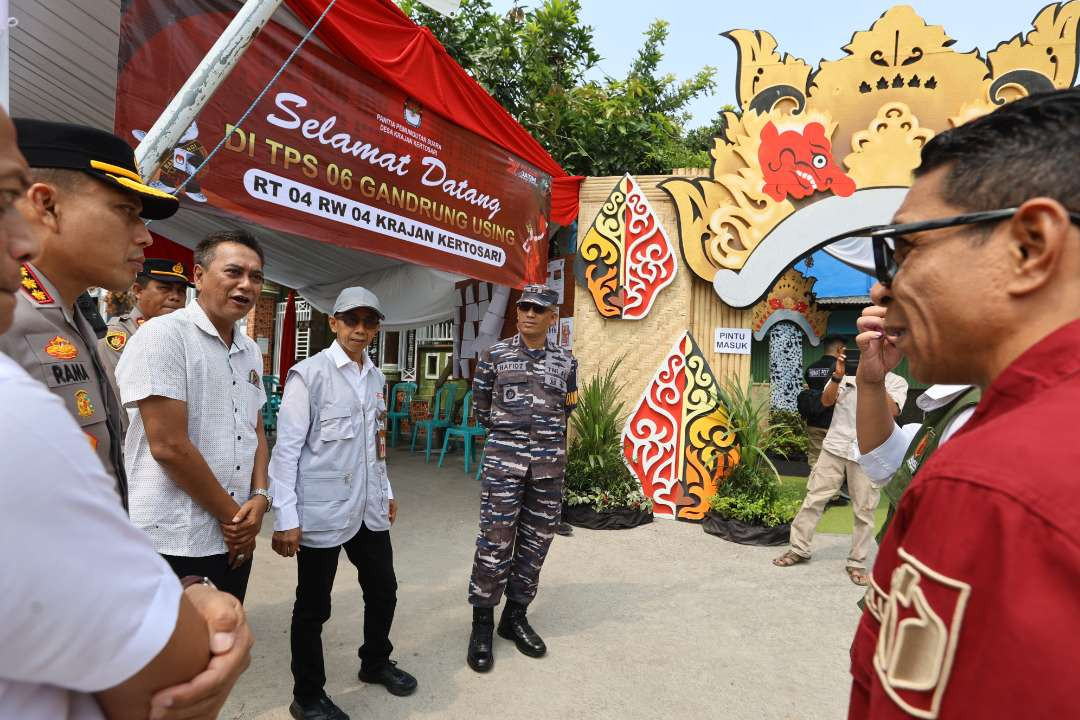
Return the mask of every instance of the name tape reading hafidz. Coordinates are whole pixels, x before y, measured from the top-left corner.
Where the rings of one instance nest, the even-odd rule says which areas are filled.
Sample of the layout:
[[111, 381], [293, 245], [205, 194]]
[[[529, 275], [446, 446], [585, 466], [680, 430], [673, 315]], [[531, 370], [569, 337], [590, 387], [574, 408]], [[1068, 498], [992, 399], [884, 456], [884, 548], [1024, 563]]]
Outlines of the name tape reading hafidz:
[[414, 220], [332, 193], [257, 169], [249, 169], [244, 175], [244, 187], [251, 197], [329, 220], [364, 229], [407, 242], [497, 267], [506, 264], [506, 254], [503, 249]]

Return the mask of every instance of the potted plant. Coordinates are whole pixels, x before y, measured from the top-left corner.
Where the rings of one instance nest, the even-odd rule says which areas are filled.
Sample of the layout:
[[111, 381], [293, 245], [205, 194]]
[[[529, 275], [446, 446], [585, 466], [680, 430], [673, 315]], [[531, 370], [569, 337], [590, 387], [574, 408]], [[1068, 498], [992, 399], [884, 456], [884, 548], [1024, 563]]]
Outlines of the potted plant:
[[726, 409], [739, 451], [739, 462], [729, 473], [710, 501], [710, 509], [702, 523], [706, 532], [737, 543], [757, 545], [779, 545], [788, 541], [791, 521], [799, 509], [799, 501], [782, 498], [779, 474], [769, 455], [792, 442], [792, 429], [784, 422], [776, 422], [769, 412], [767, 402], [754, 402], [749, 387], [744, 388], [736, 381], [729, 379], [718, 391], [718, 402]]
[[595, 529], [617, 529], [633, 527], [652, 521], [652, 502], [643, 493], [640, 485], [631, 474], [623, 459], [621, 432], [624, 420], [624, 403], [619, 399], [622, 388], [616, 377], [623, 358], [619, 358], [604, 371], [594, 376], [579, 389], [579, 402], [570, 419], [573, 438], [567, 454], [565, 521], [577, 526]]

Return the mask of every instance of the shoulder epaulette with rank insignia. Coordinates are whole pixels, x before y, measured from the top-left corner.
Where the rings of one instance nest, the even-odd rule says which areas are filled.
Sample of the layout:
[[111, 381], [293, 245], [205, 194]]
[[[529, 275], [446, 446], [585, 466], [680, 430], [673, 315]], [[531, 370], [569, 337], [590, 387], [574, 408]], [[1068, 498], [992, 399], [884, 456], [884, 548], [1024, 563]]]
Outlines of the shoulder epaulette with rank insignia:
[[22, 264], [20, 269], [21, 271], [21, 282], [24, 292], [33, 300], [38, 304], [54, 304], [54, 299], [45, 289], [41, 282], [26, 264]]

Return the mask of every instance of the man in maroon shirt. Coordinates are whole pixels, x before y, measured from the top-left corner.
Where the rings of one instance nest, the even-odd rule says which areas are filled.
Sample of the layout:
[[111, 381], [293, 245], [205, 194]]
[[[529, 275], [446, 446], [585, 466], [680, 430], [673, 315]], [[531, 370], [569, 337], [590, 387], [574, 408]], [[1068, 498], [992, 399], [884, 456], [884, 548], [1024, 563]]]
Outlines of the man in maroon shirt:
[[871, 293], [875, 302], [888, 307], [873, 353], [903, 353], [915, 378], [932, 383], [974, 383], [984, 394], [973, 418], [920, 468], [900, 502], [893, 524], [882, 542], [851, 651], [853, 680], [849, 718], [1080, 718], [1080, 695], [1075, 691], [1080, 645], [1075, 639], [1080, 615], [1080, 444], [1076, 436], [1080, 410], [1080, 88], [1075, 88], [1021, 99], [976, 120], [936, 136], [925, 146], [916, 178], [892, 226], [856, 233], [873, 238], [880, 282]]

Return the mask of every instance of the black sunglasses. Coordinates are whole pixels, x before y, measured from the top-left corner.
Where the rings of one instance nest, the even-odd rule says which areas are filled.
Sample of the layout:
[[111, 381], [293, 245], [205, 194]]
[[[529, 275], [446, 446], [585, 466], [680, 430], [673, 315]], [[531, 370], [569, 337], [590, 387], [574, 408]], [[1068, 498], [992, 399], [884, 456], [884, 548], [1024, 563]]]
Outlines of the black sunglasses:
[[[1020, 208], [1013, 208], [969, 213], [943, 218], [907, 223], [869, 226], [840, 234], [831, 238], [829, 242], [858, 237], [871, 239], [874, 257], [876, 278], [884, 286], [889, 286], [899, 271], [900, 265], [896, 258], [895, 241], [897, 237], [938, 229], [991, 222], [999, 222], [1013, 216]], [[1069, 212], [1069, 216], [1073, 223], [1080, 225], [1080, 213]]]
[[380, 320], [377, 314], [371, 313], [344, 312], [333, 316], [348, 327], [352, 328], [362, 324], [366, 329], [374, 329], [380, 327]]
[[535, 314], [540, 315], [544, 314], [549, 309], [548, 307], [539, 305], [534, 303], [524, 302], [518, 304], [518, 308], [523, 312], [527, 313], [531, 311]]

